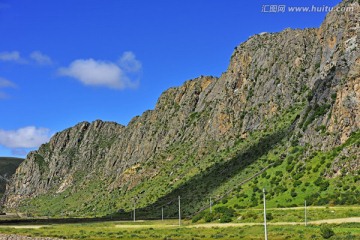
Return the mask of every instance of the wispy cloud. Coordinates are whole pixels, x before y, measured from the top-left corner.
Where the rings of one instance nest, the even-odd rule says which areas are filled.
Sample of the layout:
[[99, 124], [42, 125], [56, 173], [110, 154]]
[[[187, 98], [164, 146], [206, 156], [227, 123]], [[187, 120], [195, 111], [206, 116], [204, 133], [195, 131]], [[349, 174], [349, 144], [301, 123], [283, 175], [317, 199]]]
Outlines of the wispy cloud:
[[50, 57], [44, 54], [39, 51], [35, 51], [30, 54], [30, 58], [36, 62], [37, 64], [44, 65], [51, 65], [52, 63], [52, 61]]
[[130, 72], [137, 72], [141, 71], [142, 66], [141, 62], [137, 60], [135, 55], [133, 52], [129, 51], [126, 52], [125, 51], [121, 57], [120, 56], [119, 64], [121, 68], [125, 71]]
[[33, 148], [38, 147], [42, 144], [49, 141], [51, 135], [49, 129], [45, 128], [38, 128], [34, 126], [27, 126], [27, 127], [16, 129], [18, 130], [6, 130], [0, 129], [0, 145], [12, 149]]
[[17, 51], [12, 51], [10, 52], [0, 52], [0, 59], [1, 61], [14, 62], [22, 64], [27, 63], [27, 61], [21, 57], [19, 52]]
[[134, 88], [137, 87], [138, 83], [137, 79], [132, 79], [129, 74], [133, 74], [141, 71], [141, 63], [136, 59], [135, 55], [131, 52], [125, 52], [117, 63], [113, 62], [90, 59], [79, 59], [72, 62], [68, 67], [64, 68], [60, 68], [58, 71], [59, 75], [66, 76], [74, 78], [79, 81], [85, 85], [94, 86], [101, 86], [116, 89]]
[[4, 78], [1, 78], [0, 76], [0, 88], [12, 87], [16, 87], [16, 85], [12, 82]]
[[47, 65], [51, 65], [53, 62], [51, 58], [45, 54], [39, 51], [34, 51], [27, 57], [22, 57], [20, 52], [18, 51], [3, 51], [5, 52], [0, 52], [0, 61], [17, 63], [18, 64], [30, 64]]
[[1, 89], [8, 88], [14, 88], [17, 86], [14, 83], [4, 78], [2, 78], [0, 77], [0, 99], [4, 99], [8, 98], [8, 96], [5, 92], [4, 93]]

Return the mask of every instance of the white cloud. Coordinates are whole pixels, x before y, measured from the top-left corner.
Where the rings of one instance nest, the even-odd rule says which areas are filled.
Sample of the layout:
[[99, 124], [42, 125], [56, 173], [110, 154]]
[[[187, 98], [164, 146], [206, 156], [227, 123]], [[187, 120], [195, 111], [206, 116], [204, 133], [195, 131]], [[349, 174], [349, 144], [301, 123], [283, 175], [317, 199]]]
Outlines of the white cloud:
[[81, 60], [76, 60], [72, 62], [68, 68], [62, 68], [58, 71], [60, 75], [72, 77], [77, 79], [86, 85], [105, 86], [112, 88], [120, 89], [125, 87], [125, 82], [123, 74], [121, 69], [116, 65], [112, 63], [107, 62], [97, 61], [93, 59], [89, 59], [85, 60], [79, 59]]
[[0, 88], [13, 87], [17, 86], [12, 82], [4, 78], [1, 78], [0, 76]]
[[1, 52], [0, 55], [0, 60], [3, 61], [11, 61], [21, 63], [25, 62], [24, 61], [24, 59], [22, 59], [19, 52], [17, 51], [13, 51], [11, 52]]
[[38, 128], [34, 126], [29, 126], [27, 127], [22, 128], [15, 130], [4, 130], [0, 129], [0, 145], [2, 145], [8, 148], [16, 149], [19, 148], [33, 148], [38, 147], [42, 144], [49, 141], [50, 137], [50, 130], [46, 128]]
[[35, 51], [30, 54], [30, 58], [36, 62], [37, 63], [41, 65], [51, 65], [52, 63], [52, 61], [50, 57], [44, 54], [39, 51]]
[[2, 78], [0, 77], [0, 99], [4, 99], [8, 98], [8, 95], [5, 93], [1, 91], [2, 88], [14, 88], [17, 86], [14, 83], [4, 78]]
[[125, 52], [121, 58], [118, 64], [112, 62], [90, 59], [79, 59], [74, 61], [66, 68], [60, 68], [58, 72], [60, 75], [74, 78], [81, 82], [85, 85], [96, 86], [102, 86], [111, 88], [116, 89], [135, 88], [138, 84], [138, 82], [130, 79], [128, 73], [132, 74], [141, 70], [141, 63], [137, 60], [132, 52]]
[[129, 51], [125, 52], [124, 52], [119, 61], [119, 64], [122, 69], [129, 72], [137, 72], [141, 70], [142, 66], [141, 62], [137, 60], [135, 55], [133, 52]]
[[17, 63], [20, 64], [28, 64], [32, 62], [41, 65], [51, 65], [52, 61], [50, 57], [44, 54], [39, 51], [34, 51], [28, 56], [30, 57], [24, 58], [22, 57], [19, 51], [7, 51], [3, 52], [0, 52], [0, 61], [11, 62]]

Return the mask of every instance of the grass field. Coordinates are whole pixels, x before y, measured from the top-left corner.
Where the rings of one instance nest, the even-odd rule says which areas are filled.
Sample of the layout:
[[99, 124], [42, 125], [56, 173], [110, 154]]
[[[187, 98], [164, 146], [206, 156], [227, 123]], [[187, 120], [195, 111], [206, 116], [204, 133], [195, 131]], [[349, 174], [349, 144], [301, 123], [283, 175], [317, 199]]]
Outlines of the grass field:
[[[45, 237], [56, 237], [68, 239], [116, 239], [120, 238], [125, 239], [264, 239], [263, 225], [247, 226], [237, 225], [218, 224], [217, 226], [207, 227], [206, 224], [193, 226], [188, 222], [183, 222], [183, 226], [179, 227], [176, 220], [169, 220], [164, 222], [158, 221], [131, 223], [133, 222], [111, 222], [97, 223], [75, 224], [65, 224], [42, 226], [40, 229], [33, 226], [27, 226], [30, 228], [17, 228], [0, 226], [0, 233], [9, 234], [16, 234], [37, 237], [41, 236]], [[268, 225], [268, 233], [269, 239], [324, 239], [321, 234], [320, 225]], [[345, 223], [341, 224], [335, 224], [327, 225], [334, 231], [335, 235], [330, 239], [360, 239], [360, 223]]]
[[[13, 225], [0, 225], [0, 234], [12, 234], [25, 235], [35, 237], [55, 237], [67, 239], [120, 239], [118, 238], [127, 239], [264, 239], [264, 233], [262, 221], [262, 213], [260, 209], [247, 209], [245, 213], [252, 217], [241, 219], [237, 218], [230, 223], [220, 223], [216, 221], [209, 223], [202, 222], [194, 223], [190, 220], [182, 220], [180, 227], [178, 220], [135, 221], [114, 221], [90, 223], [62, 224], [51, 224], [35, 225], [31, 224]], [[282, 209], [268, 209], [267, 213], [272, 214], [272, 219], [268, 221], [268, 233], [269, 239], [326, 239], [324, 233], [320, 230], [325, 227], [323, 222], [318, 220], [328, 219], [326, 221], [332, 224], [325, 224], [335, 234], [329, 239], [360, 239], [360, 206], [351, 206], [349, 207], [313, 207], [308, 209], [309, 221], [307, 226], [304, 226], [303, 209], [294, 208]]]

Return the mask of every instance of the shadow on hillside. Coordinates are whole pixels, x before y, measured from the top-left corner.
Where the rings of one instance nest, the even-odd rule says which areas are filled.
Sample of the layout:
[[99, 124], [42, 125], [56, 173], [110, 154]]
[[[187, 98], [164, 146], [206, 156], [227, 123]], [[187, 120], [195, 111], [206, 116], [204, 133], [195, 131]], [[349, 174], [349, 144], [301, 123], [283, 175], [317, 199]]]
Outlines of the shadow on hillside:
[[[189, 217], [198, 211], [209, 203], [209, 197], [217, 197], [215, 196], [211, 196], [212, 189], [216, 189], [250, 165], [256, 162], [259, 157], [269, 152], [277, 144], [292, 131], [294, 124], [289, 127], [289, 128], [281, 130], [273, 134], [265, 136], [258, 141], [241, 152], [234, 158], [225, 162], [215, 164], [206, 171], [201, 174], [197, 175], [179, 187], [168, 194], [158, 199], [155, 203], [140, 209], [136, 209], [136, 218], [141, 219], [157, 219], [161, 218], [161, 209], [163, 208], [165, 218], [176, 218], [178, 215], [178, 196], [181, 196], [181, 203], [182, 215], [185, 217]], [[122, 219], [130, 219], [133, 213], [131, 212], [120, 211], [112, 216]]]

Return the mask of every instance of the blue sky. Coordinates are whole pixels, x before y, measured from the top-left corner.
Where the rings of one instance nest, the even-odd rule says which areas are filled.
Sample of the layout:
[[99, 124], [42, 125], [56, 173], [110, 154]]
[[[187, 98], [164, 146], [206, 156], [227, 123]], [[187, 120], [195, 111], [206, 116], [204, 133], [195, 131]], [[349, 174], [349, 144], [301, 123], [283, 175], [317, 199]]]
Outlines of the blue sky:
[[72, 126], [81, 121], [92, 121], [98, 119], [117, 122], [126, 125], [130, 119], [148, 109], [153, 109], [160, 94], [169, 87], [178, 86], [187, 80], [203, 75], [220, 76], [226, 69], [234, 47], [247, 40], [251, 35], [262, 32], [278, 32], [288, 27], [295, 28], [319, 27], [327, 12], [297, 13], [287, 11], [274, 13], [262, 12], [265, 5], [267, 10], [270, 5], [301, 6], [335, 6], [339, 1], [328, 0], [258, 0], [254, 1], [226, 0], [90, 0], [10, 0], [0, 0], [0, 156], [25, 156], [28, 151], [36, 148], [56, 132]]

